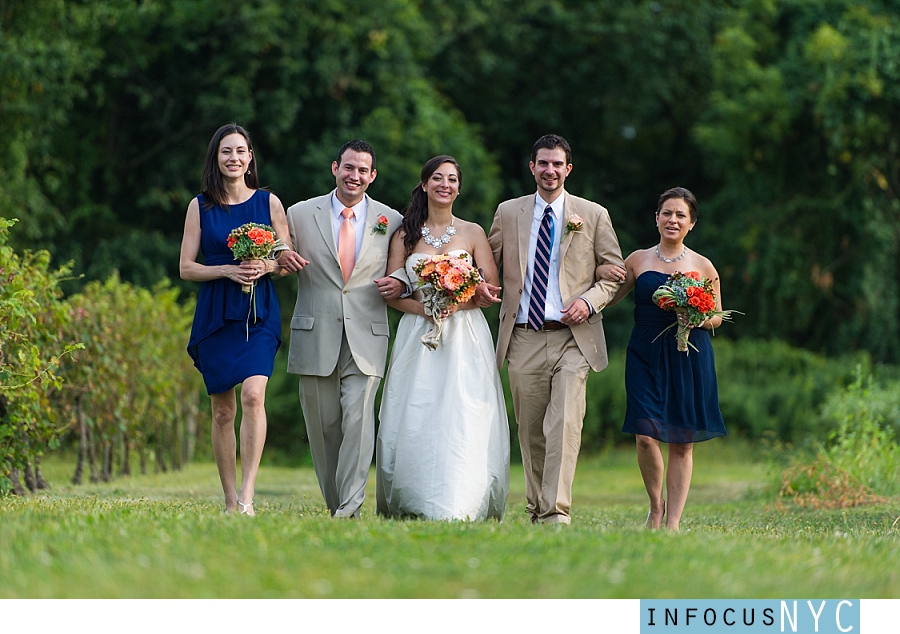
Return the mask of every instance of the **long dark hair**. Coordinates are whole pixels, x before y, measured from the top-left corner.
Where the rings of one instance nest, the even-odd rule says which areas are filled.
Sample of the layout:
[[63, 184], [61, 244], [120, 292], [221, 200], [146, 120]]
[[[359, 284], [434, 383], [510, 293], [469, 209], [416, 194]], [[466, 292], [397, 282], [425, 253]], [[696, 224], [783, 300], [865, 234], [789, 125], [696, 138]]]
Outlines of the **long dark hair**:
[[665, 191], [659, 198], [656, 214], [658, 216], [664, 203], [668, 200], [673, 199], [683, 199], [689, 208], [691, 222], [694, 223], [698, 220], [698, 206], [696, 198], [688, 189], [681, 187], [674, 187]]
[[451, 155], [439, 155], [426, 162], [422, 169], [419, 182], [412, 191], [411, 199], [405, 211], [401, 226], [404, 233], [403, 241], [405, 249], [405, 258], [413, 253], [414, 248], [421, 238], [421, 232], [428, 214], [428, 202], [427, 195], [422, 186], [442, 164], [447, 163], [453, 164], [457, 171], [458, 183], [461, 188], [462, 180], [462, 174], [459, 164]]
[[[201, 185], [201, 192], [205, 198], [204, 209], [210, 209], [216, 204], [228, 210], [227, 195], [224, 185], [223, 178], [218, 165], [218, 154], [219, 146], [223, 138], [232, 134], [240, 134], [245, 138], [249, 152], [253, 152], [252, 140], [248, 132], [242, 127], [233, 122], [221, 126], [215, 133], [210, 141], [207, 151]], [[252, 189], [259, 189], [256, 154], [254, 152], [244, 177], [246, 185]]]

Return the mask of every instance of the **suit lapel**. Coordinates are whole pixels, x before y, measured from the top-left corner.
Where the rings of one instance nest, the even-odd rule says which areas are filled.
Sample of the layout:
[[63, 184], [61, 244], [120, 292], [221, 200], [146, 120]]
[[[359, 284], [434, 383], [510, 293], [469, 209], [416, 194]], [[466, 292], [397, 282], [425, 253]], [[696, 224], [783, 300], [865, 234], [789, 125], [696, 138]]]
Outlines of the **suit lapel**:
[[577, 209], [576, 204], [572, 196], [566, 194], [565, 199], [563, 212], [562, 225], [559, 230], [563, 236], [561, 240], [559, 257], [560, 267], [560, 275], [562, 275], [563, 264], [566, 252], [573, 239], [573, 232], [566, 232], [566, 227], [572, 215], [577, 214]]
[[335, 243], [331, 212], [331, 195], [323, 197], [318, 205], [315, 214], [315, 221], [321, 233], [324, 242], [329, 252], [335, 261], [339, 261], [338, 257], [337, 248]]
[[522, 282], [526, 279], [531, 230], [534, 208], [534, 197], [527, 197], [522, 207], [517, 215], [518, 252], [520, 257], [520, 273]]
[[357, 262], [362, 261], [375, 238], [375, 233], [374, 229], [378, 217], [381, 213], [376, 202], [366, 195], [367, 200], [366, 219], [364, 227], [360, 227], [364, 232]]

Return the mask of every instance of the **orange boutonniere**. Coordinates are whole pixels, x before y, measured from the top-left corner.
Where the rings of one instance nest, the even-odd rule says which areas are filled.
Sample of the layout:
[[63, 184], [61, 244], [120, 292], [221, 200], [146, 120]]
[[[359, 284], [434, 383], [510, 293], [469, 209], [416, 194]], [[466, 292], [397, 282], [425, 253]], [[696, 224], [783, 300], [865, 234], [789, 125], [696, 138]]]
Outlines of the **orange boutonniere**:
[[384, 215], [380, 215], [378, 218], [376, 223], [373, 228], [372, 233], [379, 233], [384, 235], [388, 226], [388, 218]]

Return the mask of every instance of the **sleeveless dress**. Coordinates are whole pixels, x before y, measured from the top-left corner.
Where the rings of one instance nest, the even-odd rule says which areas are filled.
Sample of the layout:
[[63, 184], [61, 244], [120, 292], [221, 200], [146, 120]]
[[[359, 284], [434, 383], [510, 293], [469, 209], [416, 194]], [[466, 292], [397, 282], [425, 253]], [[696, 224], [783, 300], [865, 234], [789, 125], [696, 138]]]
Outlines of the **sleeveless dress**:
[[[247, 378], [256, 375], [271, 376], [276, 352], [281, 344], [281, 325], [279, 304], [271, 278], [267, 275], [258, 279], [255, 289], [255, 315], [251, 303], [251, 294], [243, 292], [240, 284], [226, 278], [222, 278], [203, 282], [199, 293], [187, 351], [202, 375], [209, 395], [228, 391]], [[200, 203], [201, 249], [206, 265], [238, 264], [226, 242], [229, 232], [248, 222], [270, 225], [269, 193], [258, 189], [247, 201], [229, 206], [229, 211], [217, 205], [205, 210], [203, 194], [197, 196]]]
[[[463, 520], [502, 519], [509, 490], [509, 428], [503, 391], [496, 365], [492, 338], [487, 322], [480, 309], [458, 311], [445, 321], [438, 348], [430, 351], [420, 340], [431, 324], [424, 317], [407, 313], [401, 319], [393, 347], [380, 410], [380, 425], [376, 445], [376, 486], [377, 512], [381, 515], [440, 520]], [[413, 267], [426, 254], [413, 254], [407, 260], [406, 267], [408, 279], [417, 280]]]
[[717, 384], [713, 351], [708, 330], [697, 328], [691, 330], [689, 340], [697, 349], [689, 348], [689, 355], [678, 351], [674, 327], [660, 336], [662, 330], [677, 320], [676, 313], [659, 308], [652, 300], [652, 295], [668, 278], [668, 274], [656, 271], [646, 271], [637, 278], [635, 285], [634, 326], [626, 353], [625, 381], [627, 396], [627, 410], [622, 432], [649, 436], [667, 443], [690, 443], [703, 441], [727, 434], [718, 403]]

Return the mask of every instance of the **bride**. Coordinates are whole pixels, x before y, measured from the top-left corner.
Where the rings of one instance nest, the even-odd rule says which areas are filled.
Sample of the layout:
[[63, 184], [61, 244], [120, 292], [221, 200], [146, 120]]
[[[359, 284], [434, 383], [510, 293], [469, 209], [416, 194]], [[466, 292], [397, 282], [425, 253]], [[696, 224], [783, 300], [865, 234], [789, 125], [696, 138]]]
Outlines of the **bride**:
[[[483, 314], [472, 301], [444, 308], [442, 329], [436, 350], [423, 345], [422, 337], [433, 325], [426, 315], [419, 291], [410, 298], [391, 300], [387, 303], [404, 313], [398, 328], [384, 389], [376, 449], [377, 512], [382, 515], [447, 520], [502, 519], [509, 488], [509, 428], [501, 384], [495, 364], [492, 337]], [[392, 236], [387, 271], [405, 269], [411, 289], [416, 289], [418, 278], [413, 268], [422, 258], [438, 254], [470, 257], [490, 284], [499, 285], [498, 273], [486, 235], [480, 226], [453, 216], [453, 204], [459, 193], [462, 177], [457, 160], [445, 155], [428, 160], [421, 171], [421, 182], [415, 187], [400, 229]]]

